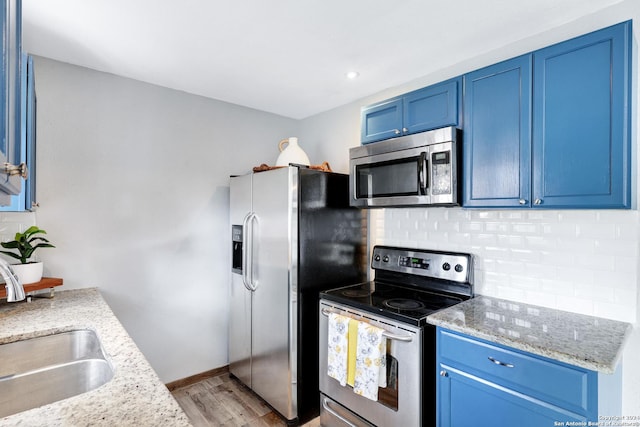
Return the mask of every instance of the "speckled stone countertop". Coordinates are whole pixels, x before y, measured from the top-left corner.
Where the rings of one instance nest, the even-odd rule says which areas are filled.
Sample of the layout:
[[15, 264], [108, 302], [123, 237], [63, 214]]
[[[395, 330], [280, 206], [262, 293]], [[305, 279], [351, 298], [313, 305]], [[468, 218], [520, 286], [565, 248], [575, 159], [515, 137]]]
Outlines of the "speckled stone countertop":
[[632, 325], [628, 323], [579, 314], [483, 296], [479, 296], [433, 314], [426, 319], [428, 323], [448, 329], [577, 366], [607, 374], [613, 374], [620, 357], [627, 337], [631, 333]]
[[0, 426], [191, 426], [188, 418], [117, 319], [96, 288], [75, 290], [57, 291], [53, 299], [35, 299], [30, 303], [0, 303], [0, 344], [13, 341], [77, 329], [91, 329], [97, 333], [115, 373], [112, 380], [96, 389], [70, 398], [0, 419]]

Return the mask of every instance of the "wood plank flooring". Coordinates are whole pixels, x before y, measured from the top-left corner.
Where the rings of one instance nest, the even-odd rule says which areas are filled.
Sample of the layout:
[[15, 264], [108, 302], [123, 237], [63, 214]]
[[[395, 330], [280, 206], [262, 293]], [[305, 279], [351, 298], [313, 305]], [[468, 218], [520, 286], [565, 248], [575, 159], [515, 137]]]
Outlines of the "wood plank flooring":
[[[172, 390], [173, 395], [190, 419], [194, 427], [227, 426], [241, 427], [248, 426], [287, 426], [286, 422], [276, 413], [258, 396], [234, 378], [231, 378], [227, 372], [201, 380], [194, 384]], [[319, 418], [303, 425], [305, 427], [320, 427]]]

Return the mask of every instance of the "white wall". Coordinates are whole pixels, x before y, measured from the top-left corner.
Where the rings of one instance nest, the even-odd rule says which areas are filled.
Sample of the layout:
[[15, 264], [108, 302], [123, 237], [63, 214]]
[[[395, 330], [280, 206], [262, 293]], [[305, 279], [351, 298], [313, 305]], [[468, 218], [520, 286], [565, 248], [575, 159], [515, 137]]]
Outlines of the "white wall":
[[[640, 244], [640, 224], [637, 210], [566, 211], [510, 210], [471, 210], [459, 208], [412, 208], [370, 210], [371, 243], [467, 252], [474, 254], [476, 293], [634, 323], [640, 320], [639, 264]], [[319, 156], [334, 151], [346, 156], [348, 148], [357, 145], [359, 140], [360, 107], [399, 94], [453, 77], [579, 35], [634, 18], [635, 40], [640, 32], [640, 4], [635, 0], [626, 0], [598, 14], [580, 17], [555, 30], [506, 44], [503, 48], [468, 59], [450, 68], [331, 111], [307, 119], [302, 122], [301, 137], [318, 144], [314, 149]], [[640, 347], [640, 331], [637, 326], [625, 349], [623, 373], [623, 414], [640, 415], [640, 368], [636, 362]], [[340, 171], [347, 172], [349, 165], [345, 156], [334, 161]], [[638, 152], [636, 125], [633, 126], [634, 151]], [[634, 158], [634, 192], [638, 191], [636, 167]], [[638, 85], [634, 81], [634, 104], [638, 99]], [[636, 107], [634, 121], [639, 123], [640, 112]], [[637, 66], [634, 77], [637, 81]]]
[[35, 62], [38, 103], [38, 202], [37, 221], [58, 248], [41, 251], [40, 256], [45, 262], [46, 274], [64, 278], [64, 289], [98, 286], [115, 313], [163, 380], [169, 382], [227, 364], [227, 326], [230, 253], [230, 231], [228, 225], [228, 179], [231, 174], [241, 174], [262, 163], [275, 163], [279, 139], [296, 134], [298, 123], [293, 120], [38, 57]]
[[[278, 140], [296, 134], [314, 164], [329, 161], [334, 171], [347, 172], [349, 147], [359, 144], [360, 106], [446, 79], [577, 35], [634, 17], [637, 38], [640, 13], [638, 0], [626, 0], [598, 15], [579, 17], [558, 29], [522, 40], [505, 40], [504, 48], [482, 54], [422, 78], [300, 122], [41, 58], [36, 58], [38, 102], [38, 225], [46, 229], [57, 248], [40, 252], [48, 274], [65, 278], [65, 288], [97, 286], [165, 383], [226, 364], [228, 282], [229, 278], [228, 175], [247, 172], [253, 165], [276, 162]], [[637, 211], [546, 211], [541, 213], [513, 211], [473, 211], [458, 209], [390, 209], [372, 212], [373, 242], [461, 250], [475, 253], [477, 261], [476, 287], [480, 293], [522, 300], [534, 299], [534, 303], [630, 321], [637, 319], [640, 296], [638, 292], [638, 255], [640, 244]], [[629, 362], [625, 366], [624, 413], [640, 415], [640, 368]], [[640, 339], [636, 334], [627, 345], [628, 360], [640, 352]], [[577, 258], [576, 250], [590, 262], [578, 267], [565, 265]]]

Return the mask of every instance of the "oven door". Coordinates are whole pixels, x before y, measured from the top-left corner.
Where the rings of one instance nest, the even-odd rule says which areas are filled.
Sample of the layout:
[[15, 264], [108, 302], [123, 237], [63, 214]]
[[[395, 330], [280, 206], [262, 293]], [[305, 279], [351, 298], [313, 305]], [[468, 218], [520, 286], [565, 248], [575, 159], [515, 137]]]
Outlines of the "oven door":
[[416, 148], [408, 149], [350, 159], [350, 173], [351, 205], [359, 207], [375, 207], [430, 204], [429, 176], [429, 146], [424, 146]]
[[[319, 339], [320, 354], [319, 367], [319, 385], [321, 393], [321, 406], [329, 414], [347, 410], [358, 416], [356, 417], [341, 416], [343, 418], [355, 420], [359, 417], [376, 426], [422, 426], [422, 398], [423, 358], [422, 354], [423, 332], [421, 328], [411, 326], [326, 300], [320, 300]], [[387, 331], [387, 387], [378, 389], [378, 400], [374, 401], [356, 394], [350, 386], [341, 386], [339, 382], [327, 375], [328, 312], [334, 312], [370, 323]], [[351, 421], [354, 426], [362, 424]], [[340, 405], [332, 405], [331, 400]], [[333, 410], [328, 411], [325, 406]], [[325, 396], [331, 399], [326, 401]], [[336, 422], [335, 425], [343, 425]]]

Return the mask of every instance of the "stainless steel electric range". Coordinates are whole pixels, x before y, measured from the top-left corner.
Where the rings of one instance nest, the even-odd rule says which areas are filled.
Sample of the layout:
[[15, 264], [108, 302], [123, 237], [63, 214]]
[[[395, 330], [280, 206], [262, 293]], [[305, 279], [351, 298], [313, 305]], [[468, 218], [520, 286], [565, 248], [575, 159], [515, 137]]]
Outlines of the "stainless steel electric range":
[[[427, 315], [473, 297], [473, 260], [471, 254], [381, 246], [377, 246], [373, 249], [371, 265], [375, 272], [375, 280], [334, 289], [320, 293], [320, 361], [321, 425], [326, 426], [435, 426], [435, 378], [436, 373], [435, 354], [435, 328], [426, 322]], [[378, 389], [378, 397], [376, 401], [357, 395], [349, 385], [341, 386], [339, 382], [327, 375], [328, 315], [336, 313], [382, 328], [387, 343], [386, 362], [386, 387]]]

